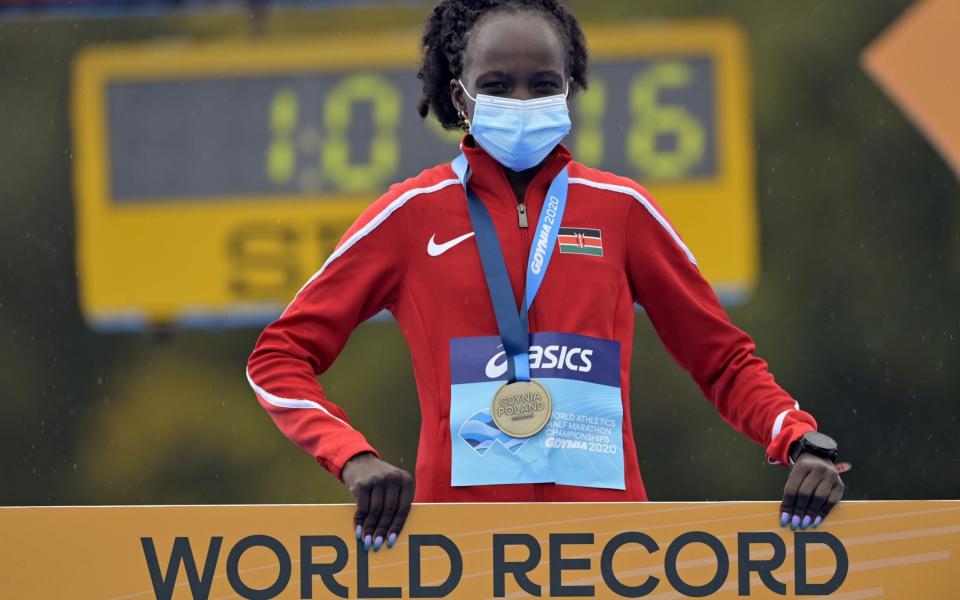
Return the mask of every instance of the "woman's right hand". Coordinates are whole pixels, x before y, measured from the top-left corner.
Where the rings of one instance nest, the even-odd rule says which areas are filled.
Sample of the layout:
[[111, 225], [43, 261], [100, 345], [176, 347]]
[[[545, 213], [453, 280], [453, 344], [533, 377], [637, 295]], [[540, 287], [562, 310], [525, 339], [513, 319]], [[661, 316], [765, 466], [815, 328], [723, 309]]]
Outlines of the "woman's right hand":
[[354, 521], [357, 539], [364, 541], [364, 550], [373, 549], [378, 552], [385, 540], [388, 548], [392, 547], [401, 531], [409, 513], [414, 496], [414, 481], [412, 476], [407, 472], [381, 460], [372, 453], [366, 452], [355, 456], [346, 463], [341, 472], [342, 478], [351, 494], [356, 498], [357, 506]]

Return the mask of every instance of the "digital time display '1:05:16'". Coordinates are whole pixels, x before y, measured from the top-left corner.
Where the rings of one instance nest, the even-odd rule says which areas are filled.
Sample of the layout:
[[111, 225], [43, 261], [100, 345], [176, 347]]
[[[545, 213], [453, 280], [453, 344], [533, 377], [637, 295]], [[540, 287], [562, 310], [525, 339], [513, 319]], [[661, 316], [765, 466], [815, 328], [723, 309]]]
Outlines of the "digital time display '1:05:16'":
[[[111, 157], [110, 183], [113, 202], [124, 203], [170, 199], [205, 199], [296, 195], [352, 194], [379, 195], [388, 185], [456, 156], [460, 134], [443, 131], [433, 119], [424, 124], [414, 110], [421, 86], [412, 69], [373, 71], [323, 72], [150, 81], [127, 81], [109, 84], [107, 95]], [[670, 57], [622, 62], [599, 62], [592, 67], [590, 88], [574, 98], [574, 130], [567, 142], [582, 162], [647, 181], [710, 177], [715, 174], [716, 156], [712, 61], [707, 57]]]

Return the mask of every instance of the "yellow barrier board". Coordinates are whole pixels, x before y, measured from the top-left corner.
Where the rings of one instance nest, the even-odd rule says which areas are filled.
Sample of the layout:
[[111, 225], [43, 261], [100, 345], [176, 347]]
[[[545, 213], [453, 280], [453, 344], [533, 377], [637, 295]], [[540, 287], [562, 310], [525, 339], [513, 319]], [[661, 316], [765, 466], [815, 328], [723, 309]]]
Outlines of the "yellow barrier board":
[[276, 598], [512, 598], [543, 597], [614, 598], [754, 597], [821, 596], [848, 600], [874, 598], [938, 600], [956, 597], [954, 578], [960, 565], [960, 501], [842, 502], [819, 529], [794, 532], [777, 526], [777, 502], [597, 504], [416, 504], [402, 536], [392, 549], [366, 553], [359, 551], [352, 533], [352, 507], [348, 505], [0, 508], [0, 597], [21, 599]]
[[[309, 276], [317, 270], [353, 219], [392, 184], [458, 155], [460, 134], [443, 131], [432, 117], [423, 123], [414, 110], [421, 91], [416, 75], [419, 30], [377, 36], [350, 34], [295, 40], [264, 40], [210, 44], [175, 42], [85, 47], [75, 59], [72, 86], [72, 114], [80, 303], [87, 321], [97, 329], [139, 329], [158, 324], [196, 326], [266, 323], [278, 314]], [[572, 134], [566, 141], [580, 162], [636, 179], [650, 189], [696, 254], [703, 271], [725, 302], [744, 301], [755, 286], [758, 268], [754, 159], [746, 43], [737, 25], [723, 21], [588, 26], [592, 62], [590, 88], [574, 100]]]

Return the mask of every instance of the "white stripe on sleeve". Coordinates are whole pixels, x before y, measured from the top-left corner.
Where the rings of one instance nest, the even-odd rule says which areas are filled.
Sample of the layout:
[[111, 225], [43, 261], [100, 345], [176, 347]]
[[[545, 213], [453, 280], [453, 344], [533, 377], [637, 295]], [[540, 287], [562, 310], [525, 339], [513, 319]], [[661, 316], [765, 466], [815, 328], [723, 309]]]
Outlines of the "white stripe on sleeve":
[[459, 179], [447, 179], [428, 187], [416, 188], [407, 191], [388, 204], [388, 206], [374, 217], [365, 225], [357, 231], [332, 253], [317, 272], [307, 280], [294, 297], [294, 300], [307, 287], [322, 274], [329, 265], [377, 227], [398, 209], [415, 196], [432, 193], [452, 185], [460, 183]]
[[258, 396], [268, 403], [274, 406], [292, 409], [307, 409], [320, 410], [346, 427], [353, 429], [350, 425], [332, 413], [320, 404], [314, 401], [299, 399], [288, 399], [277, 396], [265, 390], [256, 384], [250, 375], [249, 370], [247, 370], [246, 375], [250, 385]]
[[599, 189], [617, 192], [630, 195], [643, 205], [644, 207], [651, 215], [671, 237], [674, 241], [683, 251], [692, 264], [697, 265], [697, 261], [692, 253], [666, 219], [662, 214], [658, 212], [651, 202], [636, 190], [629, 187], [595, 181], [582, 178], [576, 178], [570, 177], [569, 184], [580, 184]]
[[785, 410], [778, 414], [774, 422], [772, 430], [771, 441], [776, 438], [779, 434], [782, 428], [783, 423], [788, 413], [794, 410], [799, 410], [799, 403], [795, 402], [794, 408]]

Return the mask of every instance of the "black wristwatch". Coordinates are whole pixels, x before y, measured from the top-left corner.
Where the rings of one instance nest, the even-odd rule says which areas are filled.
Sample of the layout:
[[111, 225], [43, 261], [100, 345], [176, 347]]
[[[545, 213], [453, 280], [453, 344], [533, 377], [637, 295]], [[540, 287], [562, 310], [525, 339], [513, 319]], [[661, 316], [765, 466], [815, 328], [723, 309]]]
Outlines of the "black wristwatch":
[[828, 460], [836, 464], [837, 460], [838, 446], [837, 442], [825, 434], [813, 431], [806, 433], [799, 439], [792, 443], [789, 453], [790, 465], [792, 466], [802, 453], [810, 453]]

